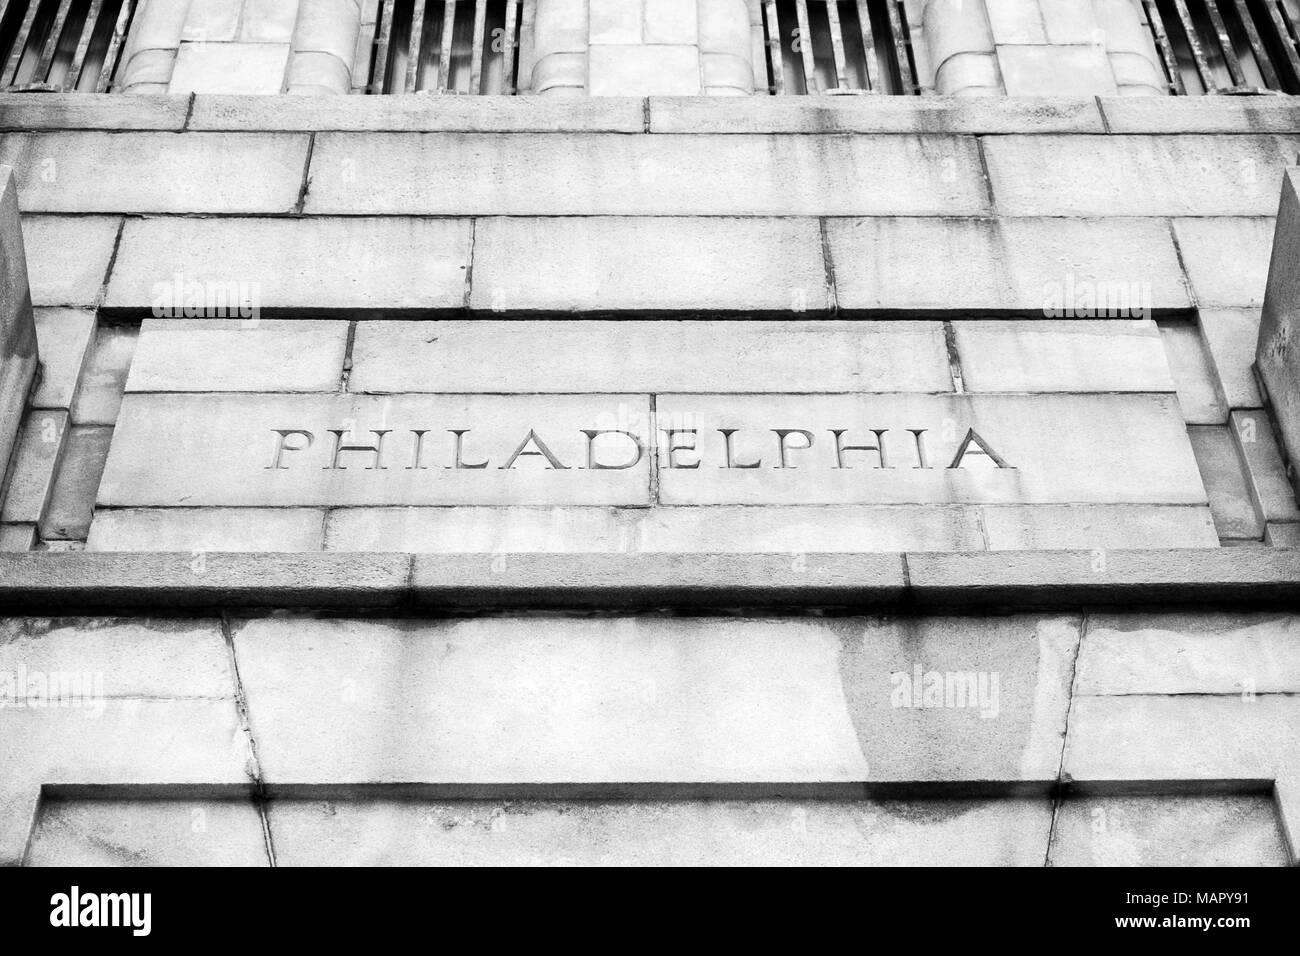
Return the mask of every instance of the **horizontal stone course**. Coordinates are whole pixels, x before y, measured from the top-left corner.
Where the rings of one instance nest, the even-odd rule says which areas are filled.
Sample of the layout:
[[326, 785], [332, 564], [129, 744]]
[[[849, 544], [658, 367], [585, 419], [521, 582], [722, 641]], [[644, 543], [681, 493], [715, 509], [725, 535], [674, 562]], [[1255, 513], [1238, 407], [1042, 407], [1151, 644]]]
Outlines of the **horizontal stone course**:
[[[654, 391], [805, 392], [952, 391], [943, 327], [938, 322], [736, 321], [663, 321], [566, 319], [519, 322], [477, 319], [433, 322], [375, 321], [357, 324], [348, 389], [357, 392], [647, 392]], [[475, 274], [480, 283], [485, 282], [481, 243], [489, 237], [479, 232]], [[592, 259], [592, 270], [609, 268], [609, 258]]]
[[298, 392], [332, 392], [339, 389], [348, 339], [349, 324], [345, 321], [206, 319], [145, 319], [125, 388], [129, 392], [200, 392], [223, 391]]
[[93, 552], [0, 554], [0, 607], [8, 613], [67, 613], [87, 609], [262, 607], [437, 607], [569, 609], [644, 609], [674, 607], [957, 607], [1077, 609], [1088, 602], [1110, 606], [1179, 605], [1252, 605], [1300, 598], [1300, 550], [1279, 548], [1182, 549], [876, 554], [475, 554], [204, 554]]
[[[101, 509], [96, 511], [86, 544], [88, 551], [164, 552], [168, 551], [275, 552], [317, 551], [322, 549], [325, 514], [324, 510], [288, 508], [263, 509], [199, 508], [138, 509]], [[371, 550], [396, 550], [391, 547]]]
[[107, 277], [122, 221], [118, 217], [96, 216], [61, 216], [25, 215], [22, 221], [33, 303], [37, 306], [92, 306], [97, 304]]
[[1273, 218], [1214, 217], [1175, 219], [1173, 224], [1181, 259], [1198, 306], [1203, 307], [1256, 307], [1262, 306], [1274, 233]]
[[479, 312], [602, 312], [695, 310], [824, 314], [835, 305], [827, 281], [818, 223], [812, 219], [655, 217], [491, 218], [475, 220], [473, 281], [468, 306]]
[[299, 200], [308, 150], [308, 136], [300, 134], [256, 133], [191, 133], [179, 136], [170, 133], [85, 131], [79, 132], [7, 133], [0, 136], [0, 161], [17, 169], [21, 208], [26, 212], [288, 213]]
[[[500, 618], [456, 622], [302, 621], [280, 618], [235, 622], [234, 643], [264, 777], [269, 784], [339, 781], [484, 783], [517, 781], [574, 783], [815, 782], [950, 780], [1049, 781], [1057, 775], [1078, 618], [1015, 616], [982, 620], [930, 618], [904, 623], [892, 618], [710, 620], [658, 618], [531, 620]], [[984, 673], [984, 682], [958, 707], [926, 707], [911, 697], [917, 670]], [[393, 745], [385, 749], [359, 745], [381, 731]]]
[[979, 215], [989, 211], [982, 170], [974, 139], [947, 136], [837, 137], [691, 135], [638, 137], [576, 133], [560, 137], [546, 135], [322, 133], [316, 136], [305, 211], [313, 214], [544, 215]]
[[998, 313], [1019, 312], [1066, 319], [1144, 316], [1151, 310], [1186, 309], [1191, 303], [1167, 222], [1153, 219], [882, 218], [826, 220], [826, 232], [841, 310], [918, 310]]
[[1212, 96], [1126, 97], [1099, 97], [1097, 101], [1109, 132], [1117, 134], [1171, 134], [1230, 133], [1247, 134], [1300, 132], [1300, 108], [1287, 96], [1250, 98]]
[[1275, 216], [1283, 168], [1294, 161], [1300, 146], [1300, 136], [1016, 136], [990, 137], [983, 143], [996, 210], [1005, 216]]
[[424, 310], [459, 308], [464, 300], [465, 274], [470, 259], [470, 221], [392, 218], [235, 219], [146, 218], [130, 220], [125, 226], [105, 300], [106, 308], [140, 312], [154, 309], [160, 303], [183, 311], [173, 292], [179, 276], [183, 296], [192, 293], [230, 315], [231, 290], [253, 296], [259, 309], [320, 311], [382, 308]]
[[187, 96], [136, 94], [128, 95], [77, 93], [44, 93], [34, 96], [30, 93], [0, 94], [0, 130], [65, 129], [144, 130], [179, 130], [184, 128], [191, 99]]

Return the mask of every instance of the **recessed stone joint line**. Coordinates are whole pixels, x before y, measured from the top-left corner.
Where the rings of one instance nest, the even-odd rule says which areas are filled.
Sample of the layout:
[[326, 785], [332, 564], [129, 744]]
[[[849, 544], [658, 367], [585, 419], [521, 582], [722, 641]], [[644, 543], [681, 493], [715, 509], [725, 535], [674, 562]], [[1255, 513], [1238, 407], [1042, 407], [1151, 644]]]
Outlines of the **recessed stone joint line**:
[[119, 221], [107, 265], [95, 301], [96, 311], [103, 304], [107, 297], [107, 290], [118, 256], [125, 225], [126, 217], [121, 217]]
[[643, 116], [643, 133], [651, 133], [651, 110], [649, 97], [644, 97], [642, 102]]
[[948, 360], [950, 375], [954, 393], [959, 394], [965, 393], [964, 378], [960, 355], [955, 335], [955, 329], [951, 321], [945, 321], [943, 324], [945, 347]]
[[301, 184], [299, 194], [292, 212], [296, 215], [302, 215], [311, 182], [311, 171], [313, 159], [316, 132], [312, 130], [309, 134]]
[[980, 164], [981, 174], [983, 178], [990, 216], [997, 216], [997, 206], [993, 187], [993, 183], [987, 159], [983, 134], [974, 137]]
[[825, 217], [819, 217], [818, 221], [826, 289], [826, 294], [828, 301], [830, 314], [834, 317], [838, 312], [838, 296], [836, 286], [835, 270], [827, 228], [827, 222]]
[[1080, 615], [1078, 630], [1078, 640], [1071, 663], [1070, 687], [1062, 735], [1060, 755], [1053, 797], [1053, 805], [1043, 867], [1050, 867], [1053, 846], [1056, 834], [1064, 789], [1067, 783], [1064, 767], [1069, 729], [1069, 723], [1078, 683], [1078, 662], [1090, 623], [1089, 612], [1084, 609]]
[[1101, 96], [1095, 96], [1094, 99], [1101, 121], [1104, 133], [1108, 134], [1112, 133], [1112, 131]]
[[186, 113], [181, 128], [182, 131], [188, 131], [193, 117], [196, 99], [196, 93], [191, 92], [188, 97]]
[[1171, 240], [1180, 272], [1181, 280], [1187, 294], [1190, 309], [1199, 309], [1200, 305], [1188, 270], [1185, 263], [1183, 252], [1180, 245], [1173, 218], [1167, 220], [1168, 227]]
[[351, 320], [349, 324], [339, 383], [339, 392], [348, 392], [350, 377], [353, 366], [353, 353], [358, 320]]
[[262, 829], [265, 850], [270, 867], [275, 868], [277, 864], [273, 839], [266, 810], [267, 796], [264, 778], [250, 721], [245, 690], [241, 678], [229, 615], [223, 610], [220, 616], [221, 630], [228, 650], [235, 686], [235, 702], [240, 728], [245, 737], [249, 752], [248, 771], [254, 782], [255, 802]]
[[474, 262], [476, 249], [477, 217], [470, 217], [470, 228], [469, 243], [462, 300], [462, 308], [466, 311], [470, 310]]

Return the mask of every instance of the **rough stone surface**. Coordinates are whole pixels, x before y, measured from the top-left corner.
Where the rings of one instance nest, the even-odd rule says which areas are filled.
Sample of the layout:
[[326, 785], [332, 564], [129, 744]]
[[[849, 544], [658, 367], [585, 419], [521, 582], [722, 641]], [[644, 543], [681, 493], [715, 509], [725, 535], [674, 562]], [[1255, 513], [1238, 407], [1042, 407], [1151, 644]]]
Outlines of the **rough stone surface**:
[[262, 309], [459, 308], [463, 301], [470, 246], [469, 221], [391, 218], [235, 219], [144, 218], [126, 223], [106, 298], [106, 306], [137, 310], [151, 308], [174, 284], [176, 276], [201, 288], [228, 289], [231, 283], [256, 295]]
[[1204, 96], [1172, 97], [1102, 97], [1097, 101], [1111, 133], [1183, 134], [1192, 132], [1256, 134], [1269, 132], [1284, 133], [1300, 132], [1300, 108], [1288, 97], [1262, 97], [1253, 99]]
[[39, 383], [31, 398], [31, 408], [68, 409], [72, 406], [95, 327], [95, 314], [91, 311], [66, 309], [36, 309], [34, 315], [41, 369]]
[[1264, 530], [1262, 520], [1252, 500], [1249, 482], [1238, 447], [1228, 426], [1191, 426], [1188, 430], [1188, 437], [1204, 482], [1216, 528], [1222, 539], [1262, 539]]
[[1204, 425], [1217, 425], [1225, 423], [1228, 417], [1228, 408], [1216, 380], [1205, 340], [1194, 322], [1182, 319], [1168, 319], [1159, 323], [1166, 355], [1176, 389], [1183, 417], [1189, 424]]
[[720, 506], [705, 508], [472, 508], [333, 509], [328, 519], [326, 547], [333, 550], [490, 553], [539, 552], [678, 552], [787, 553], [795, 563], [803, 552], [894, 552], [904, 550], [972, 550], [982, 547], [978, 512], [972, 508], [863, 506], [749, 508]]
[[0, 162], [17, 168], [23, 212], [61, 212], [284, 213], [293, 209], [301, 190], [308, 143], [306, 135], [271, 133], [173, 133], [77, 131], [73, 132], [7, 133], [0, 137]]
[[1300, 689], [1300, 662], [1289, 651], [1300, 635], [1300, 617], [1280, 612], [1154, 613], [1090, 615], [1077, 666], [1076, 694], [1093, 695], [1167, 694], [1242, 694], [1293, 693]]
[[24, 862], [28, 866], [268, 866], [266, 848], [258, 809], [248, 796], [225, 799], [150, 799], [124, 795], [116, 799], [84, 800], [56, 797], [43, 799]]
[[64, 451], [40, 528], [42, 538], [85, 541], [92, 519], [96, 495], [113, 435], [113, 428], [75, 425], [68, 430]]
[[[288, 552], [321, 550], [325, 512], [311, 509], [281, 509], [172, 508], [168, 509], [100, 509], [96, 511], [87, 541], [87, 551], [163, 551]], [[372, 550], [395, 550], [389, 547]]]
[[1154, 220], [870, 218], [828, 220], [826, 227], [838, 298], [841, 309], [977, 310], [1027, 312], [1050, 318], [1105, 318], [1116, 314], [1098, 311], [1111, 303], [1126, 318], [1154, 309], [1185, 309], [1190, 302], [1167, 223]]
[[1214, 370], [1219, 388], [1229, 408], [1257, 408], [1263, 405], [1255, 377], [1253, 367], [1260, 323], [1259, 309], [1241, 310], [1199, 309], [1198, 316], [1200, 330]]
[[68, 419], [67, 411], [59, 410], [33, 410], [24, 417], [8, 479], [8, 484], [0, 516], [2, 521], [33, 523], [40, 521], [45, 512], [64, 445]]
[[1300, 351], [1295, 346], [1300, 308], [1300, 271], [1295, 267], [1300, 255], [1300, 197], [1297, 192], [1300, 170], [1289, 168], [1285, 174], [1256, 354], [1258, 376], [1278, 426], [1287, 460], [1293, 464], [1300, 460]]
[[783, 136], [621, 136], [576, 133], [563, 137], [529, 134], [446, 134], [322, 133], [315, 138], [306, 211], [319, 214], [544, 215], [977, 215], [987, 212], [987, 198], [975, 142], [966, 138], [939, 136], [829, 137]]
[[185, 126], [189, 97], [139, 94], [128, 96], [88, 93], [46, 93], [34, 97], [26, 93], [0, 94], [0, 129], [13, 130], [52, 129], [161, 130], [179, 130]]
[[1202, 866], [1286, 866], [1289, 862], [1272, 799], [1266, 794], [1214, 796], [1173, 796], [1085, 797], [1064, 801], [1055, 820], [1050, 866], [1171, 867]]
[[[938, 322], [734, 321], [598, 321], [571, 319], [520, 322], [483, 320], [424, 322], [373, 321], [357, 324], [348, 388], [357, 392], [578, 392], [643, 391], [816, 392], [951, 391], [952, 385], [942, 326]], [[484, 261], [477, 261], [475, 277], [483, 283]], [[609, 269], [609, 256], [591, 265]]]
[[1046, 799], [1021, 797], [1004, 800], [844, 801], [829, 800], [519, 801], [276, 801], [269, 813], [279, 865], [540, 865], [544, 866], [675, 865], [1041, 865], [1046, 842], [1028, 837], [1049, 830], [1051, 807]]
[[1197, 303], [1201, 307], [1259, 307], [1263, 301], [1275, 221], [1270, 218], [1215, 217], [1173, 220], [1182, 262]]
[[997, 210], [1007, 216], [1274, 216], [1283, 167], [1293, 162], [1300, 147], [1300, 137], [1266, 136], [1134, 136], [1091, 137], [1023, 136], [988, 137], [984, 145]]
[[1217, 547], [1220, 542], [1207, 506], [1082, 505], [1008, 505], [981, 507], [981, 525], [990, 550], [1157, 548], [1168, 547], [1180, 548]]
[[23, 229], [28, 258], [33, 304], [37, 306], [92, 306], [98, 303], [121, 226], [121, 220], [115, 217], [93, 216], [59, 216], [29, 215], [23, 217]]
[[1041, 321], [955, 321], [951, 323], [964, 386], [970, 392], [1170, 392], [1174, 389], [1159, 331], [1151, 320], [1136, 319], [1129, 321], [1105, 320], [1079, 320], [1067, 323], [1045, 323]]
[[1289, 482], [1268, 415], [1261, 409], [1232, 411], [1229, 424], [1242, 460], [1251, 499], [1259, 516], [1266, 522], [1300, 522], [1300, 509], [1297, 505], [1297, 494]]
[[268, 321], [229, 319], [145, 319], [125, 387], [127, 392], [334, 392], [340, 385], [348, 338], [348, 323], [341, 321]]
[[511, 218], [478, 219], [475, 228], [474, 274], [469, 304], [478, 311], [547, 311], [736, 310], [823, 313], [832, 306], [817, 224], [813, 219], [715, 218]]
[[71, 409], [73, 423], [79, 425], [112, 425], [116, 420], [139, 334], [138, 327], [126, 325], [101, 325], [95, 331], [94, 340], [84, 366], [79, 388]]
[[[263, 619], [238, 623], [234, 638], [253, 731], [268, 783], [334, 780], [429, 782], [635, 782], [927, 780], [1043, 780], [1056, 776], [1077, 627], [1067, 619], [1018, 617], [984, 622], [932, 619], [919, 629], [877, 619], [740, 621], [639, 619], [542, 621], [482, 620], [405, 626], [379, 621]], [[984, 673], [984, 697], [958, 706], [902, 706], [896, 687], [909, 686], [915, 669]], [[387, 749], [358, 746], [379, 732], [392, 744]], [[995, 702], [991, 673], [1000, 675]]]
[[18, 436], [19, 427], [30, 389], [38, 371], [37, 343], [14, 171], [0, 164], [0, 480], [3, 478]]
[[1099, 133], [1104, 131], [1096, 103], [1090, 99], [989, 98], [943, 97], [756, 97], [723, 100], [695, 97], [652, 97], [649, 102], [651, 133], [972, 133], [1015, 133], [1080, 132]]

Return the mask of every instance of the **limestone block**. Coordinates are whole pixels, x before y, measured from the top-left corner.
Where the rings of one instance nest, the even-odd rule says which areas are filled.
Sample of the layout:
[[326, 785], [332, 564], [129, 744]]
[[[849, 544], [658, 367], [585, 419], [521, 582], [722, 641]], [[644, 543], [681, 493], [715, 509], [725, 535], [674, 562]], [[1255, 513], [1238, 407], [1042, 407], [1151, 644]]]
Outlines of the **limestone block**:
[[588, 53], [588, 94], [594, 96], [698, 95], [701, 91], [699, 47], [695, 45], [600, 44], [590, 46]]
[[176, 48], [155, 50], [144, 50], [135, 55], [130, 62], [129, 68], [119, 70], [117, 88], [126, 93], [152, 96], [170, 93], [169, 85], [177, 54]]
[[[740, 101], [719, 102], [695, 97], [650, 99], [650, 131], [658, 133], [922, 133], [946, 134], [1036, 132], [1105, 132], [1097, 105], [1092, 99], [1046, 100], [920, 96], [843, 97], [756, 96]], [[201, 100], [190, 123], [193, 129], [201, 112]]]
[[1117, 92], [1114, 75], [1103, 48], [1098, 46], [1014, 45], [998, 44], [997, 49], [998, 62], [1008, 96], [1061, 96], [1112, 95]]
[[359, 5], [349, 0], [327, 0], [327, 2], [298, 3], [292, 38], [292, 54], [287, 85], [288, 92], [300, 92], [303, 87], [323, 86], [345, 95], [351, 86], [358, 37], [361, 25]]
[[61, 461], [40, 528], [41, 538], [49, 539], [85, 541], [92, 520], [96, 491], [99, 486], [114, 429], [108, 427], [75, 425], [69, 429]]
[[188, 15], [192, 0], [155, 0], [139, 5], [125, 41], [118, 71], [118, 84], [128, 91], [138, 87], [168, 82], [175, 56]]
[[1253, 366], [1260, 322], [1259, 309], [1226, 310], [1201, 308], [1198, 312], [1199, 325], [1220, 390], [1229, 408], [1257, 408], [1263, 405], [1254, 375]]
[[830, 799], [494, 801], [333, 801], [277, 800], [268, 811], [279, 865], [541, 865], [545, 866], [752, 865], [1042, 865], [1052, 805], [1040, 796], [994, 800], [834, 800]]
[[168, 90], [172, 94], [198, 93], [259, 94], [277, 94], [284, 90], [290, 49], [290, 43], [201, 43], [183, 42], [178, 51]]
[[1218, 547], [1219, 541], [1208, 506], [1128, 505], [987, 505], [980, 508], [982, 529], [987, 540], [986, 549], [1005, 551], [1049, 549], [1190, 548]]
[[[721, 392], [821, 392], [952, 391], [943, 327], [937, 322], [847, 322], [786, 320], [779, 324], [755, 321], [540, 320], [517, 322], [480, 319], [471, 321], [370, 321], [357, 323], [347, 388], [355, 392], [472, 392], [565, 393], [625, 391]], [[545, 356], [538, 361], [502, 361], [503, 356]], [[242, 390], [272, 391], [276, 388], [250, 387]]]
[[[1174, 228], [1185, 270], [1199, 307], [1258, 307], [1263, 303], [1269, 257], [1273, 241], [1274, 220], [1268, 217], [1175, 218]], [[1232, 261], [1224, 261], [1230, 249]]]
[[720, 506], [708, 508], [585, 508], [469, 507], [447, 508], [334, 509], [328, 518], [326, 548], [343, 551], [472, 552], [502, 554], [527, 552], [648, 553], [671, 552], [788, 553], [795, 562], [802, 552], [838, 553], [959, 550], [977, 550], [983, 546], [976, 509], [944, 506], [800, 506], [761, 508]]
[[245, 0], [203, 0], [198, 3], [190, 3], [181, 34], [182, 41], [192, 41], [202, 43], [235, 40], [239, 29], [241, 11], [245, 4]]
[[1102, 305], [1122, 307], [1130, 318], [1149, 309], [1186, 309], [1190, 302], [1167, 223], [1151, 220], [870, 218], [828, 220], [826, 229], [835, 276], [837, 298], [840, 309], [977, 310], [996, 313], [1021, 312], [1059, 318], [1096, 318]]
[[459, 308], [463, 300], [471, 232], [467, 221], [392, 218], [228, 219], [162, 218], [133, 220], [125, 226], [106, 297], [106, 305], [130, 308], [153, 308], [161, 291], [172, 287], [178, 274], [184, 283], [197, 283], [204, 288], [227, 289], [232, 282], [256, 297], [262, 308], [352, 309], [359, 308]]
[[79, 131], [75, 132], [9, 133], [0, 138], [0, 159], [18, 165], [17, 180], [24, 212], [61, 212], [284, 213], [294, 208], [301, 190], [308, 143], [306, 134], [258, 133], [188, 133]]
[[40, 381], [31, 398], [31, 407], [49, 409], [69, 409], [73, 402], [95, 327], [95, 314], [87, 310], [59, 309], [35, 309], [35, 325], [41, 363]]
[[73, 424], [112, 425], [117, 417], [122, 394], [129, 372], [138, 337], [138, 327], [124, 325], [104, 325], [97, 328], [79, 388], [71, 409]]
[[997, 207], [1004, 216], [1274, 216], [1283, 167], [1293, 162], [1300, 147], [1300, 137], [1256, 135], [1230, 136], [1116, 136], [1064, 139], [1052, 136], [1013, 136], [989, 137], [984, 146]]
[[80, 800], [66, 797], [44, 797], [24, 861], [26, 866], [269, 866], [261, 819], [256, 804], [243, 793], [226, 798], [152, 799], [146, 794], [109, 799]]
[[86, 547], [88, 551], [220, 551], [225, 552], [284, 551], [315, 551], [321, 549], [325, 512], [312, 509], [282, 508], [270, 509], [168, 508], [164, 509], [98, 509], [90, 528]]
[[[235, 622], [235, 643], [253, 731], [267, 781], [533, 782], [842, 782], [872, 780], [1051, 780], [1059, 765], [1070, 670], [1078, 639], [1077, 619], [1021, 615], [986, 619], [935, 618], [912, 622], [867, 618], [815, 621], [804, 619], [485, 619], [441, 622], [399, 622], [278, 617]], [[913, 682], [932, 672], [975, 677], [951, 703], [913, 696]], [[366, 746], [378, 734], [390, 745]]]
[[0, 488], [17, 436], [19, 427], [38, 368], [38, 349], [18, 199], [18, 189], [12, 169], [0, 165]]
[[346, 94], [350, 88], [351, 74], [349, 66], [327, 53], [314, 52], [292, 53], [286, 92], [298, 95], [337, 95]]
[[[1091, 9], [1084, 8], [1084, 17], [1089, 13], [1095, 18], [1096, 32], [1091, 39], [1083, 38], [1079, 42], [1103, 42], [1121, 96], [1167, 96], [1169, 89], [1155, 44], [1139, 5], [1127, 0], [1092, 0]], [[1050, 0], [1054, 11], [1064, 12], [1080, 6], [1065, 0]]]
[[224, 319], [145, 319], [125, 388], [129, 392], [331, 392], [339, 389], [348, 339], [347, 321], [267, 321]]
[[615, 136], [600, 134], [450, 134], [322, 133], [316, 136], [306, 211], [313, 214], [533, 215], [764, 216], [979, 215], [988, 212], [988, 199], [976, 142], [967, 137], [890, 135], [853, 137], [781, 136]]
[[0, 516], [4, 522], [38, 523], [45, 514], [64, 445], [68, 421], [67, 411], [59, 410], [36, 410], [26, 413], [17, 441], [16, 456], [13, 460], [8, 477], [8, 486]]
[[960, 0], [929, 0], [924, 9], [924, 34], [930, 62], [934, 65], [934, 89], [939, 95], [958, 95], [974, 93], [995, 94], [1001, 92], [1001, 82], [994, 53], [994, 40], [984, 4]]
[[22, 218], [33, 302], [36, 306], [90, 306], [96, 304], [105, 281], [121, 222], [118, 217], [29, 215]]
[[1201, 866], [1286, 866], [1290, 861], [1279, 830], [1276, 809], [1269, 794], [1257, 794], [1195, 795], [1084, 796], [1063, 800], [1055, 820], [1049, 864], [1053, 866], [1176, 867]]
[[[647, 17], [646, 0], [588, 0], [589, 44], [640, 44], [643, 40], [643, 25]], [[655, 42], [674, 42], [661, 40]], [[694, 20], [692, 3], [692, 21]]]
[[1289, 693], [1300, 691], [1300, 661], [1291, 651], [1300, 635], [1300, 616], [1279, 612], [1197, 612], [1091, 614], [1077, 665], [1076, 693], [1088, 695], [1173, 694], [1239, 695]]
[[744, 310], [822, 314], [832, 307], [817, 222], [812, 219], [665, 217], [607, 218], [580, 217], [558, 218], [511, 217], [482, 219], [476, 222], [475, 265], [469, 305], [480, 311], [543, 311]]
[[1300, 255], [1300, 199], [1297, 195], [1297, 182], [1300, 175], [1295, 168], [1288, 168], [1285, 174], [1260, 328], [1256, 359], [1256, 369], [1282, 438], [1284, 454], [1293, 468], [1300, 459], [1300, 269], [1295, 268]]
[[[1062, 41], [1050, 40], [1046, 34], [1045, 11], [1040, 0], [983, 0], [992, 38], [997, 45], [1012, 44], [1040, 44]], [[981, 3], [973, 3], [972, 6], [979, 7]]]
[[1252, 500], [1259, 515], [1265, 522], [1289, 522], [1300, 521], [1300, 510], [1297, 506], [1296, 494], [1289, 483], [1284, 464], [1267, 413], [1262, 409], [1232, 411], [1229, 423], [1243, 462], [1246, 479]]
[[301, 19], [303, 8], [325, 8], [328, 12], [317, 15], [324, 17], [332, 13], [345, 21], [336, 28], [341, 30], [345, 24], [353, 26], [353, 40], [360, 21], [359, 3], [349, 0], [336, 0], [333, 4], [318, 1], [303, 3], [299, 0], [244, 0], [244, 9], [239, 37], [245, 41], [278, 43], [289, 41]]
[[1187, 96], [1155, 100], [1144, 98], [1101, 98], [1100, 103], [1110, 129], [1116, 133], [1234, 133], [1247, 134], [1270, 133], [1291, 133], [1300, 130], [1300, 107], [1289, 96], [1251, 98], [1210, 96]]
[[953, 321], [951, 326], [965, 390], [972, 392], [1169, 392], [1174, 391], [1159, 330], [1151, 320], [1078, 320], [1048, 323], [1041, 320], [1015, 321]]
[[587, 84], [587, 54], [590, 27], [587, 0], [553, 0], [539, 6], [533, 27], [533, 60], [531, 88], [537, 94], [558, 94], [585, 89]]
[[1262, 540], [1264, 530], [1263, 523], [1252, 501], [1243, 462], [1227, 425], [1193, 425], [1188, 427], [1188, 436], [1203, 478], [1216, 528], [1222, 539]]
[[60, 93], [48, 92], [36, 97], [21, 93], [0, 93], [0, 128], [18, 130], [56, 129], [179, 130], [185, 126], [188, 104], [186, 97], [100, 94], [80, 92]]
[[1177, 391], [1184, 419], [1189, 423], [1201, 425], [1218, 425], [1227, 422], [1228, 408], [1219, 389], [1205, 343], [1196, 325], [1191, 320], [1172, 319], [1161, 321], [1160, 328], [1170, 369]]
[[1054, 45], [1104, 45], [1109, 43], [1109, 34], [1103, 32], [1101, 23], [1092, 3], [1080, 3], [1076, 0], [1037, 0], [1043, 22], [1046, 43]]
[[27, 523], [16, 523], [12, 524], [0, 524], [0, 551], [7, 552], [25, 552], [30, 550], [35, 546], [37, 539], [35, 524]]

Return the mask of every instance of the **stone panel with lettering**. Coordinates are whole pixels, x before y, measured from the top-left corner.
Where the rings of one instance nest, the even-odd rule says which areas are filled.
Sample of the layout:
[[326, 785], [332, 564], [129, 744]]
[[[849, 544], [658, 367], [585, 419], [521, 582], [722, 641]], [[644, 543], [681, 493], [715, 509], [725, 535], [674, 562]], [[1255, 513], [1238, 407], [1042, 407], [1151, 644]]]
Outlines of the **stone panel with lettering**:
[[660, 500], [668, 504], [918, 503], [1049, 503], [1088, 502], [1204, 503], [1205, 495], [1174, 395], [905, 395], [857, 396], [658, 396]]
[[125, 396], [98, 501], [106, 506], [245, 506], [431, 504], [648, 504], [650, 490], [649, 399], [644, 395], [522, 396], [331, 396], [244, 394], [197, 395], [132, 393]]

